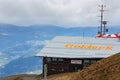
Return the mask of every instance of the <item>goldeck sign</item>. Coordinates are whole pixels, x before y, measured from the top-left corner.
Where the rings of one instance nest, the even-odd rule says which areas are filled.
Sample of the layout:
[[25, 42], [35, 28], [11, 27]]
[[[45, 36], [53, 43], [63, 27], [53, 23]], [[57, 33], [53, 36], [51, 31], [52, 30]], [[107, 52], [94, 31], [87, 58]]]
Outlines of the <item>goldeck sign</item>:
[[89, 44], [78, 44], [80, 45], [72, 44], [65, 44], [65, 48], [78, 49], [82, 49], [95, 50], [105, 50], [109, 51], [113, 49], [113, 47], [111, 46], [100, 46]]
[[71, 64], [82, 64], [82, 60], [71, 60]]

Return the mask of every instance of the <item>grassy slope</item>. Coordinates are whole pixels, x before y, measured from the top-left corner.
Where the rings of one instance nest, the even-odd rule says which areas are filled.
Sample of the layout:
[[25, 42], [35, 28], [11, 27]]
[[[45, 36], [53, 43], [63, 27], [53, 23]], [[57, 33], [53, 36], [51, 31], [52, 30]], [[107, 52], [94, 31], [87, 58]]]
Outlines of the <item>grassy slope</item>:
[[120, 53], [119, 53], [115, 55], [114, 55], [99, 61], [95, 64], [94, 64], [87, 68], [82, 70], [83, 71], [81, 71], [77, 73], [71, 74], [71, 77], [70, 75], [69, 80], [120, 80]]

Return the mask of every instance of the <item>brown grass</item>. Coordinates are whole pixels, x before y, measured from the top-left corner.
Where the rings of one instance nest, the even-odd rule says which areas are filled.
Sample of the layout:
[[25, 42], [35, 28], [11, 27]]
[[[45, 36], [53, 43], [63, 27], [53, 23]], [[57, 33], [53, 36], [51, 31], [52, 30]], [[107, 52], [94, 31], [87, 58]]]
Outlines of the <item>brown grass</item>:
[[18, 76], [13, 80], [21, 80], [23, 79], [19, 76]]
[[[120, 80], [120, 53], [117, 54], [113, 56], [111, 56], [105, 59], [99, 61], [95, 64], [91, 65], [90, 67], [86, 68], [79, 72], [71, 74], [71, 75], [68, 80]], [[64, 80], [66, 80], [65, 78]]]
[[65, 80], [63, 79], [68, 80], [70, 80], [68, 78], [70, 77], [72, 73], [60, 73], [62, 74], [57, 74], [49, 76], [48, 77], [47, 79], [50, 80]]

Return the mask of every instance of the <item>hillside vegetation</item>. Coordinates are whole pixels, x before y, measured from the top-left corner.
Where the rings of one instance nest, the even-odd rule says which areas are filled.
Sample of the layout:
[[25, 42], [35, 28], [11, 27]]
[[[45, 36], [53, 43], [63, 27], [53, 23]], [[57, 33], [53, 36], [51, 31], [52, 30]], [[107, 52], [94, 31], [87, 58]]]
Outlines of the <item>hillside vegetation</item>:
[[120, 80], [120, 53], [117, 54], [112, 56], [111, 56], [107, 58], [103, 59], [99, 61], [95, 64], [94, 64], [87, 68], [82, 70], [82, 71], [76, 73], [72, 73], [68, 78], [70, 78], [67, 80]]

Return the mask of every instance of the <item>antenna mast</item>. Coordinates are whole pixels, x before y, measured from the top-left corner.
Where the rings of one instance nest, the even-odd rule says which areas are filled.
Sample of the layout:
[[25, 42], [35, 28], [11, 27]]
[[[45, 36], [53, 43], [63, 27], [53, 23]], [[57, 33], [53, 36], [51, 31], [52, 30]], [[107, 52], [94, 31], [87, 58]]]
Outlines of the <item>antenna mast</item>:
[[[100, 29], [98, 33], [99, 34], [103, 34], [103, 21], [104, 23], [103, 18], [103, 14], [105, 5], [104, 6], [103, 4], [98, 6], [101, 7], [100, 12], [101, 12], [100, 19], [101, 17], [100, 24]], [[104, 30], [105, 31], [105, 27]], [[106, 32], [104, 32], [104, 33], [105, 33]]]

